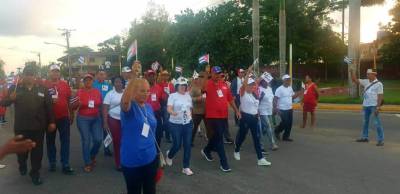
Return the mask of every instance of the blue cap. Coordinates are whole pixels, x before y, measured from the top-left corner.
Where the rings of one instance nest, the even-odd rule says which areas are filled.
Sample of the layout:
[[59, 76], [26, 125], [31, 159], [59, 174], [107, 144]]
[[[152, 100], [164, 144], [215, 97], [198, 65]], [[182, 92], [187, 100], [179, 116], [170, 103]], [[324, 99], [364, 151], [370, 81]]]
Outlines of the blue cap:
[[214, 73], [218, 74], [222, 72], [222, 71], [221, 67], [217, 66], [213, 66], [215, 67], [212, 67], [211, 72]]

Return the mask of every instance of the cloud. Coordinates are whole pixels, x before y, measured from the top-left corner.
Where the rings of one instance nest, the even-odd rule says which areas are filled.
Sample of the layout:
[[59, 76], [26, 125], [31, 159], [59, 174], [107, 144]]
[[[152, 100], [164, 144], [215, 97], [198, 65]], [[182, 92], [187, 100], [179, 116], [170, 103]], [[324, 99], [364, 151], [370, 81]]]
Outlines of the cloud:
[[69, 4], [64, 3], [68, 1], [56, 0], [0, 0], [0, 36], [11, 36], [34, 35], [41, 37], [44, 37], [54, 35], [58, 33], [55, 24], [56, 19], [64, 13], [69, 9]]

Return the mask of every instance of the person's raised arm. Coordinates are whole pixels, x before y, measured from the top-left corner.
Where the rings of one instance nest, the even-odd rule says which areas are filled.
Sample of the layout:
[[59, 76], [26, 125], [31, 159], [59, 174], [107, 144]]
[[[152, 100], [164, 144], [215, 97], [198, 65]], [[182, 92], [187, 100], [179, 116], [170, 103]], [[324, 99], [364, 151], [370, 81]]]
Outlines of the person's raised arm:
[[245, 91], [244, 92], [244, 87], [245, 89], [248, 85], [248, 82], [250, 74], [253, 72], [253, 65], [250, 65], [246, 72], [245, 78], [243, 84], [242, 83], [242, 88], [240, 90], [240, 96], [243, 96]]
[[353, 69], [350, 69], [350, 72], [349, 72], [351, 76], [352, 82], [358, 84], [360, 84], [360, 82], [355, 73]]
[[129, 111], [131, 106], [131, 102], [133, 98], [132, 92], [133, 92], [130, 88], [128, 84], [128, 88], [126, 88], [122, 96], [121, 103], [121, 107], [122, 111], [127, 112]]

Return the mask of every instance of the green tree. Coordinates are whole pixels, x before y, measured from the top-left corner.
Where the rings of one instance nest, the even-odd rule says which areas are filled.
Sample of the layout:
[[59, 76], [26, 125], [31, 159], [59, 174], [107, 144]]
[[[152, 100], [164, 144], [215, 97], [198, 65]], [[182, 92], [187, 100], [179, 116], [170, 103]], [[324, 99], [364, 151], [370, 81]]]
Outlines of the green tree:
[[393, 18], [392, 17], [392, 22], [387, 25], [382, 27], [382, 31], [383, 30], [387, 33], [387, 37], [385, 37], [387, 43], [383, 45], [378, 52], [381, 57], [382, 62], [385, 68], [391, 69], [396, 75], [397, 76], [399, 76], [400, 70], [400, 64], [399, 66], [400, 57], [399, 52], [400, 54], [400, 1], [397, 1], [397, 3], [394, 7], [390, 12]]
[[122, 51], [122, 40], [120, 36], [117, 35], [113, 37], [108, 39], [97, 45], [99, 48], [99, 52], [107, 53], [110, 52], [116, 52], [118, 53]]
[[71, 55], [73, 55], [86, 54], [90, 52], [93, 52], [93, 49], [89, 48], [91, 47], [86, 46], [82, 46], [80, 47], [70, 47], [68, 51], [65, 51], [65, 53], [67, 53]]
[[4, 61], [0, 58], [0, 78], [4, 78], [6, 75], [4, 70], [4, 66], [6, 65]]

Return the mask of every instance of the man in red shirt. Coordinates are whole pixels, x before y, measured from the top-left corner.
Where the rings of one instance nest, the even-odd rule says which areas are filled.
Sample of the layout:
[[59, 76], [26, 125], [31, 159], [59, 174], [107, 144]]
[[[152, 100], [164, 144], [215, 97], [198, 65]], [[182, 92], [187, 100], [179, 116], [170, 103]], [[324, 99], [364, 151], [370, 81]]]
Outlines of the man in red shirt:
[[[74, 170], [69, 166], [70, 143], [70, 125], [74, 117], [73, 115], [73, 111], [70, 111], [69, 102], [71, 95], [71, 90], [67, 82], [60, 80], [60, 67], [55, 64], [50, 66], [50, 70], [49, 75], [50, 79], [44, 82], [45, 87], [49, 90], [49, 94], [51, 95], [53, 103], [53, 111], [55, 116], [56, 122], [56, 126], [58, 130], [60, 136], [61, 146], [61, 156], [62, 172], [67, 175], [74, 175]], [[50, 132], [49, 131], [46, 133], [47, 153], [50, 167], [49, 171], [53, 172], [56, 171], [56, 144], [55, 146], [56, 131]]]
[[228, 164], [224, 148], [223, 137], [224, 131], [228, 130], [226, 125], [228, 118], [228, 104], [235, 110], [236, 117], [240, 118], [241, 114], [235, 104], [230, 90], [228, 86], [220, 79], [220, 74], [223, 72], [219, 66], [214, 66], [211, 71], [211, 80], [208, 80], [205, 84], [205, 89], [207, 97], [205, 102], [206, 106], [206, 110], [205, 115], [207, 122], [206, 122], [208, 127], [211, 131], [211, 136], [207, 145], [201, 152], [204, 157], [209, 161], [213, 161], [211, 151], [216, 151], [220, 158], [220, 169], [224, 172], [230, 172], [231, 170]]
[[168, 143], [172, 143], [170, 135], [168, 126], [169, 120], [169, 114], [167, 111], [167, 102], [169, 95], [175, 92], [175, 89], [173, 85], [169, 80], [170, 79], [170, 75], [169, 72], [164, 70], [164, 71], [161, 72], [160, 76], [159, 85], [163, 91], [163, 95], [166, 97], [161, 101], [161, 106], [162, 120], [163, 124], [162, 129], [163, 130], [165, 134], [166, 140]]
[[161, 105], [161, 101], [165, 100], [166, 96], [163, 91], [163, 89], [159, 86], [161, 85], [156, 84], [156, 72], [152, 70], [147, 70], [145, 73], [145, 77], [149, 83], [150, 85], [150, 94], [147, 100], [147, 103], [150, 104], [154, 112], [155, 116], [157, 120], [156, 137], [156, 138], [158, 145], [160, 145], [162, 136], [162, 122]]

